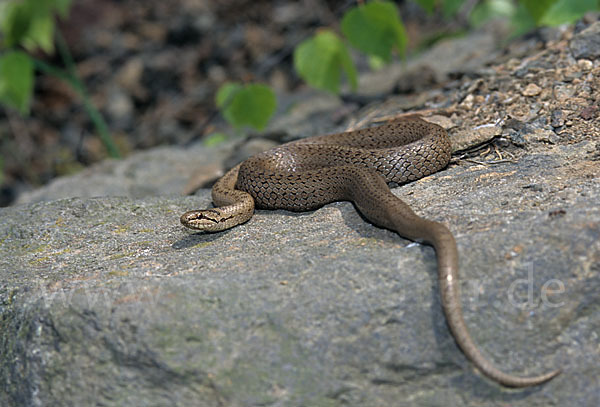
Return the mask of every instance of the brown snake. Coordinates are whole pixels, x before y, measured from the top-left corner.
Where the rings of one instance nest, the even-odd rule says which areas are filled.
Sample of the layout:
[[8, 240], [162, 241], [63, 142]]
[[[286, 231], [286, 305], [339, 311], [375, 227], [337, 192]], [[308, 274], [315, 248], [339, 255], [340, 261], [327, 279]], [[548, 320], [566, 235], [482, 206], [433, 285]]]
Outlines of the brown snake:
[[428, 244], [434, 247], [437, 257], [442, 304], [448, 324], [456, 342], [467, 357], [482, 373], [505, 386], [522, 387], [540, 384], [554, 378], [561, 370], [534, 377], [519, 377], [503, 373], [482, 355], [471, 337], [462, 315], [458, 275], [458, 253], [454, 237], [444, 225], [418, 217], [401, 199], [392, 194], [386, 182], [401, 184], [429, 175], [445, 167], [450, 160], [451, 148], [447, 133], [442, 127], [425, 121], [416, 116], [394, 120], [381, 126], [343, 133], [308, 138], [283, 145], [252, 157], [227, 172], [212, 188], [212, 199], [217, 208], [185, 212], [181, 217], [181, 223], [189, 228], [211, 232], [224, 230], [245, 222], [252, 217], [255, 205], [259, 208], [298, 211], [312, 210], [335, 201], [352, 201], [363, 215], [374, 224], [394, 231], [403, 237]]

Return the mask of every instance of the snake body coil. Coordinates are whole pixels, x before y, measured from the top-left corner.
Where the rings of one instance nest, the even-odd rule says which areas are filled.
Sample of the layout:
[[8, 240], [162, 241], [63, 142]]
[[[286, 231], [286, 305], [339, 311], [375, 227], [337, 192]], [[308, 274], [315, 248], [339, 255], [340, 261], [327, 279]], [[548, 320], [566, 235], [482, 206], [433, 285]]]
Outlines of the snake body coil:
[[510, 387], [526, 387], [546, 382], [558, 374], [559, 370], [535, 377], [518, 377], [501, 372], [481, 354], [471, 337], [462, 315], [458, 283], [458, 253], [453, 235], [443, 224], [423, 219], [414, 213], [408, 205], [391, 193], [387, 183], [403, 183], [421, 178], [444, 168], [450, 159], [451, 147], [446, 131], [415, 116], [396, 120], [385, 125], [349, 132], [309, 138], [286, 144], [250, 158], [232, 169], [215, 184], [212, 190], [213, 202], [218, 208], [187, 212], [181, 216], [181, 223], [189, 228], [213, 232], [227, 229], [249, 220], [253, 214], [255, 205], [259, 208], [298, 211], [312, 210], [331, 202], [344, 200], [352, 201], [363, 215], [374, 224], [391, 230], [406, 238], [432, 245], [436, 251], [442, 303], [448, 324], [459, 347], [480, 371], [493, 380]]

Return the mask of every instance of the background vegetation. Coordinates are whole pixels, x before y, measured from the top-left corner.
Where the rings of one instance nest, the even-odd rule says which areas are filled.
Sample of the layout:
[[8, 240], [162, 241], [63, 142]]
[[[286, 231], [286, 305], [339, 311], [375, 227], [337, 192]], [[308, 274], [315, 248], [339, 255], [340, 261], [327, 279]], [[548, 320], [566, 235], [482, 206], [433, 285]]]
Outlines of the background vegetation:
[[[78, 78], [72, 56], [57, 26], [57, 19], [67, 20], [72, 0], [7, 0], [0, 2], [0, 105], [28, 116], [34, 91], [36, 72], [53, 75], [68, 83], [78, 96], [108, 154], [113, 157], [119, 157], [120, 153], [101, 114], [94, 106], [83, 83]], [[356, 5], [346, 11], [337, 25], [338, 29], [323, 27], [297, 45], [293, 51], [293, 65], [299, 77], [313, 87], [336, 94], [340, 92], [343, 77], [351, 90], [357, 87], [357, 69], [353, 60], [351, 48], [367, 56], [371, 68], [376, 69], [396, 58], [404, 58], [408, 39], [405, 27], [396, 3], [389, 1], [357, 1]], [[522, 34], [537, 26], [549, 26], [573, 22], [589, 11], [600, 10], [600, 0], [411, 0], [428, 13], [445, 19], [466, 22], [466, 27], [478, 27], [491, 19], [502, 18], [510, 21], [513, 36]], [[215, 103], [224, 118], [236, 128], [248, 126], [259, 130], [265, 127], [276, 108], [275, 93], [268, 86], [254, 83], [225, 83], [216, 94]], [[3, 157], [0, 157], [0, 183], [1, 179]]]

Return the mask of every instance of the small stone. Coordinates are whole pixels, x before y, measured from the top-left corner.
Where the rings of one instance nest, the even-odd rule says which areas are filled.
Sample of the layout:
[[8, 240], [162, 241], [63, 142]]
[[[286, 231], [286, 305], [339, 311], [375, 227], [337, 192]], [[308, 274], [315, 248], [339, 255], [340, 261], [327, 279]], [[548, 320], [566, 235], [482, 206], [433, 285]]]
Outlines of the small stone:
[[580, 111], [582, 106], [586, 106], [591, 102], [587, 99], [576, 97], [570, 97], [564, 101], [563, 107], [561, 108], [576, 111]]
[[558, 85], [554, 87], [554, 97], [559, 100], [565, 100], [573, 97], [575, 93], [575, 88], [571, 86], [565, 85]]
[[511, 117], [523, 122], [528, 122], [536, 118], [530, 114], [530, 109], [528, 105], [516, 103], [509, 108], [508, 109], [508, 115]]
[[565, 120], [564, 118], [565, 116], [562, 110], [554, 110], [551, 115], [551, 126], [555, 128], [561, 127], [565, 124]]
[[471, 109], [473, 106], [474, 101], [474, 97], [473, 94], [470, 94], [466, 96], [460, 104], [460, 107], [468, 109]]
[[447, 117], [442, 115], [431, 115], [433, 116], [425, 117], [424, 120], [436, 124], [442, 127], [447, 130], [456, 127], [456, 125], [454, 121]]
[[577, 59], [583, 58], [590, 59], [594, 59], [600, 56], [600, 21], [597, 21], [584, 30], [576, 34], [571, 41], [569, 45], [573, 56]]
[[475, 95], [474, 101], [476, 105], [483, 105], [481, 104], [485, 103], [485, 97], [482, 95], [477, 95], [476, 97]]
[[583, 73], [577, 65], [572, 65], [570, 66], [564, 70], [564, 81], [567, 82], [572, 82], [580, 78], [583, 74]]
[[523, 136], [521, 133], [514, 131], [510, 131], [508, 135], [508, 136], [510, 140], [513, 144], [514, 145], [518, 147], [525, 147], [528, 143], [528, 142]]
[[487, 141], [492, 139], [493, 138], [502, 134], [502, 127], [497, 125], [491, 124], [489, 125], [485, 125], [479, 126], [475, 129], [478, 134], [480, 139], [483, 140]]
[[224, 67], [223, 67], [219, 65], [210, 65], [210, 66], [207, 71], [207, 75], [210, 80], [215, 83], [220, 83], [224, 82], [227, 78], [227, 74]]
[[515, 118], [510, 118], [505, 122], [504, 126], [505, 128], [512, 129], [516, 131], [520, 131], [524, 126], [525, 124], [521, 121]]
[[585, 108], [580, 112], [580, 117], [584, 119], [585, 120], [591, 120], [597, 117], [598, 115], [599, 108], [596, 106], [589, 106]]
[[535, 192], [543, 192], [544, 189], [542, 184], [536, 183], [533, 183], [523, 186], [523, 189], [529, 189]]
[[535, 129], [532, 133], [524, 134], [524, 136], [528, 143], [534, 142], [538, 142], [550, 144], [556, 144], [560, 141], [560, 137], [553, 131], [544, 129]]
[[116, 87], [111, 87], [108, 93], [108, 100], [105, 109], [111, 119], [117, 123], [118, 127], [126, 127], [132, 120], [134, 109], [134, 105], [131, 97], [120, 88], [115, 86]]
[[536, 96], [540, 94], [542, 90], [542, 88], [541, 88], [535, 84], [529, 84], [522, 92], [523, 96]]
[[515, 70], [513, 74], [513, 75], [519, 79], [523, 79], [527, 74], [529, 72], [529, 68], [527, 67], [522, 67], [520, 68]]
[[147, 97], [147, 92], [141, 84], [141, 79], [144, 68], [144, 64], [141, 58], [134, 57], [130, 59], [117, 73], [116, 78], [119, 85], [137, 98], [144, 99]]
[[471, 130], [459, 130], [451, 135], [452, 152], [467, 150], [476, 146], [478, 146], [491, 140], [495, 137], [502, 134], [502, 128], [494, 124], [490, 124], [477, 127]]
[[146, 39], [153, 41], [157, 43], [162, 43], [166, 39], [167, 31], [164, 25], [154, 22], [142, 21], [138, 29], [141, 35]]
[[581, 59], [577, 61], [578, 66], [584, 71], [590, 71], [593, 67], [593, 62], [587, 59]]

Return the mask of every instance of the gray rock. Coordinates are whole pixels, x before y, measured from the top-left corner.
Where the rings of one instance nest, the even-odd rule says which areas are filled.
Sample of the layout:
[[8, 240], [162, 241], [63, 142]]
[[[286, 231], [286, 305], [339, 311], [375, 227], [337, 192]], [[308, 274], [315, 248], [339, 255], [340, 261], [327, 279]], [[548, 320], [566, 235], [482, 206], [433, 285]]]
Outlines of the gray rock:
[[280, 144], [271, 140], [263, 138], [254, 138], [243, 143], [237, 148], [234, 149], [231, 154], [228, 158], [224, 163], [226, 168], [231, 168], [250, 157], [257, 154], [275, 147]]
[[208, 179], [219, 177], [223, 172], [218, 170], [224, 160], [229, 154], [236, 142], [230, 142], [215, 148], [204, 148], [200, 143], [190, 148], [174, 148], [162, 147], [136, 153], [124, 160], [108, 160], [74, 175], [55, 179], [50, 184], [36, 190], [22, 194], [18, 198], [17, 203], [21, 204], [73, 197], [119, 196], [126, 196], [137, 198], [169, 194], [175, 195], [181, 195], [190, 177], [195, 173], [210, 171], [215, 172], [213, 176], [207, 176]]
[[574, 35], [574, 36], [570, 42], [570, 48], [573, 55], [576, 59], [583, 58], [593, 59], [600, 57], [600, 21], [598, 21], [593, 23], [586, 29]]
[[507, 373], [538, 374], [560, 366], [563, 374], [539, 388], [509, 391], [481, 377], [460, 352], [448, 330], [439, 302], [434, 251], [366, 223], [349, 203], [332, 204], [313, 212], [260, 211], [246, 224], [220, 234], [197, 234], [184, 229], [177, 220], [182, 211], [210, 205], [207, 189], [195, 197], [75, 198], [0, 208], [0, 309], [3, 317], [0, 335], [0, 406], [191, 406], [315, 405], [342, 406], [404, 405], [495, 406], [599, 405], [600, 357], [598, 353], [600, 270], [600, 184], [594, 180], [598, 166], [593, 141], [582, 139], [575, 143], [552, 145], [535, 142], [514, 161], [487, 167], [468, 163], [454, 164], [442, 172], [394, 190], [422, 216], [446, 223], [456, 236], [461, 256], [462, 300], [467, 323], [483, 352]]
[[[414, 98], [400, 97], [366, 107], [356, 127], [383, 120], [409, 107], [449, 107], [442, 122], [453, 138], [469, 136], [466, 149], [446, 170], [394, 191], [423, 216], [446, 223], [456, 236], [461, 257], [462, 302], [466, 321], [484, 354], [505, 371], [529, 376], [562, 367], [563, 374], [539, 388], [510, 391], [480, 376], [455, 345], [440, 308], [434, 250], [414, 244], [364, 221], [350, 203], [336, 203], [312, 212], [259, 211], [248, 223], [221, 234], [196, 234], [179, 226], [179, 215], [186, 210], [210, 206], [208, 189], [193, 197], [180, 197], [181, 192], [216, 175], [233, 149], [243, 151], [234, 143], [218, 148], [160, 149], [134, 155], [121, 162], [109, 162], [81, 174], [58, 181], [25, 199], [21, 205], [0, 210], [0, 313], [0, 406], [191, 406], [299, 406], [449, 405], [454, 406], [600, 406], [600, 357], [598, 353], [600, 269], [600, 185], [597, 181], [599, 154], [596, 119], [560, 104], [514, 99], [506, 89], [525, 89], [525, 81], [547, 87], [533, 76], [515, 84], [511, 78], [501, 77], [502, 85], [490, 78], [462, 87], [448, 99], [425, 93]], [[268, 133], [299, 137], [335, 131], [349, 110], [338, 99], [314, 97], [303, 103], [289, 102], [291, 114], [272, 123]], [[591, 95], [598, 87], [592, 70], [586, 76], [591, 91], [576, 93], [580, 100], [563, 102], [592, 107]], [[533, 58], [527, 75], [535, 75], [539, 67], [563, 66], [552, 52], [548, 58]], [[566, 111], [559, 138], [553, 130], [551, 111]], [[507, 108], [485, 97], [487, 83]], [[488, 140], [476, 153], [469, 148], [474, 140]], [[505, 137], [500, 151], [497, 136]]]
[[287, 142], [295, 139], [308, 137], [316, 135], [332, 133], [339, 130], [332, 119], [336, 114], [337, 111], [343, 108], [342, 103], [338, 96], [310, 89], [292, 94], [280, 95], [278, 98], [279, 110], [286, 113], [284, 114], [276, 115], [267, 127], [266, 133], [283, 135], [280, 139]]
[[403, 92], [423, 89], [437, 83], [444, 83], [451, 75], [466, 74], [477, 72], [488, 63], [498, 58], [498, 39], [492, 32], [475, 32], [461, 38], [449, 38], [439, 42], [418, 56], [405, 63], [397, 63], [391, 64], [378, 71], [363, 73], [359, 79], [358, 95], [366, 96], [383, 95], [391, 93], [397, 87]]

